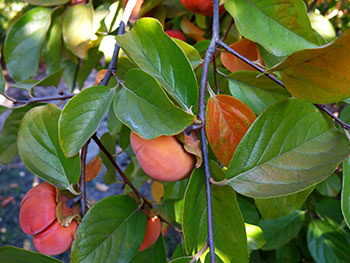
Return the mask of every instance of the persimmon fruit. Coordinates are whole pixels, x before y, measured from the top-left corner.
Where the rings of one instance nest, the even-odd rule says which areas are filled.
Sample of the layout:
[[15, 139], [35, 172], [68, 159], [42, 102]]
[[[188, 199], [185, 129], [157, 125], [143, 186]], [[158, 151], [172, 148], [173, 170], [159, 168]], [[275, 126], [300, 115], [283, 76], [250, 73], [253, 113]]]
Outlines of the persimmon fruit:
[[48, 255], [55, 255], [60, 254], [66, 251], [70, 248], [78, 225], [76, 221], [73, 220], [67, 227], [63, 227], [58, 221], [56, 215], [56, 209], [57, 205], [56, 198], [56, 188], [47, 182], [43, 182], [27, 192], [20, 205], [19, 222], [21, 229], [27, 234], [33, 235], [33, 242], [36, 249], [41, 253]]
[[164, 181], [175, 181], [183, 179], [192, 171], [195, 163], [195, 159], [192, 155], [185, 151], [181, 143], [173, 136], [161, 136], [154, 139], [148, 140], [141, 137], [132, 131], [130, 137], [130, 141], [132, 148], [141, 167], [146, 174], [155, 180]]
[[144, 239], [138, 251], [142, 251], [146, 249], [152, 245], [156, 242], [161, 232], [161, 222], [159, 217], [155, 216], [151, 217], [148, 217], [147, 220], [146, 232], [145, 233]]
[[[259, 49], [256, 43], [251, 41], [246, 38], [244, 38], [230, 45], [231, 48], [242, 55], [243, 56], [252, 61], [259, 64], [263, 64], [262, 58], [261, 58], [260, 54]], [[255, 70], [255, 69], [232, 54], [231, 54], [225, 51], [221, 53], [221, 60], [223, 64], [229, 71], [233, 72], [243, 70]]]
[[[181, 0], [182, 5], [191, 11], [195, 13], [200, 14], [206, 16], [212, 16], [213, 14], [213, 5], [212, 0]], [[222, 13], [226, 12], [225, 11], [225, 9], [223, 5], [222, 4], [219, 8], [219, 12]]]
[[174, 30], [165, 30], [165, 32], [168, 36], [179, 39], [183, 41], [186, 41], [186, 39], [183, 33], [179, 30], [172, 29]]

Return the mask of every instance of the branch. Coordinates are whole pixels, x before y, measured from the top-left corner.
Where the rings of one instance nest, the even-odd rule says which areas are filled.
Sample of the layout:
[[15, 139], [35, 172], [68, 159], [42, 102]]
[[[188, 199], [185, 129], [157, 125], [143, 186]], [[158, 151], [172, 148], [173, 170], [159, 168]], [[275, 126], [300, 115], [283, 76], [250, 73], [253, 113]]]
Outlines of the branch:
[[314, 0], [312, 4], [310, 6], [307, 11], [308, 14], [314, 9], [316, 5], [318, 0]]
[[81, 212], [82, 216], [84, 216], [86, 212], [86, 203], [87, 199], [86, 194], [86, 184], [85, 180], [86, 162], [87, 151], [90, 140], [90, 138], [83, 147], [81, 153], [81, 173], [79, 187], [80, 185], [81, 194], [82, 192], [80, 201], [81, 203]]
[[329, 110], [324, 106], [326, 105], [318, 104], [313, 104], [317, 107], [323, 111], [337, 122], [346, 130], [349, 130], [350, 129], [350, 125], [344, 122], [339, 118], [336, 116]]
[[[106, 86], [111, 78], [112, 74], [116, 72], [117, 65], [119, 54], [120, 49], [119, 45], [115, 44], [115, 47], [112, 59], [109, 65], [106, 73], [101, 83], [101, 85], [102, 85]], [[120, 35], [124, 33], [125, 29], [125, 27], [130, 17], [131, 13], [135, 6], [137, 1], [135, 0], [129, 0], [125, 8], [122, 19], [120, 23], [117, 35]]]
[[144, 200], [142, 201], [150, 208], [154, 207], [153, 206], [137, 189], [128, 178], [121, 169], [113, 158], [112, 154], [107, 150], [99, 139], [95, 133], [92, 137], [92, 138], [96, 143], [100, 149], [106, 156], [109, 160], [118, 173], [119, 173], [123, 180], [125, 184], [129, 185], [129, 187], [133, 190], [140, 200]]

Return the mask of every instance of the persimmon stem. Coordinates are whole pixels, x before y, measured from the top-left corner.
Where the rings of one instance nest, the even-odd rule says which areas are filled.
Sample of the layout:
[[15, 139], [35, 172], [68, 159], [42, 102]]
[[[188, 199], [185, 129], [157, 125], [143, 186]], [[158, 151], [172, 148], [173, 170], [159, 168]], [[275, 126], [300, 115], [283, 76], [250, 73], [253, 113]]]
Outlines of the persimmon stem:
[[86, 192], [86, 184], [85, 179], [86, 163], [87, 151], [89, 143], [90, 143], [90, 138], [83, 147], [81, 151], [81, 171], [80, 182], [79, 184], [82, 195], [81, 200], [80, 198], [81, 208], [81, 212], [82, 216], [84, 216], [86, 212], [86, 199], [87, 201]]
[[142, 199], [146, 205], [150, 208], [154, 207], [153, 206], [137, 189], [128, 178], [121, 169], [118, 165], [114, 159], [112, 155], [106, 148], [99, 139], [95, 133], [92, 137], [92, 138], [96, 143], [100, 149], [106, 156], [109, 160], [115, 169], [119, 174], [122, 178], [125, 184], [129, 185], [129, 186], [135, 193], [140, 200]]

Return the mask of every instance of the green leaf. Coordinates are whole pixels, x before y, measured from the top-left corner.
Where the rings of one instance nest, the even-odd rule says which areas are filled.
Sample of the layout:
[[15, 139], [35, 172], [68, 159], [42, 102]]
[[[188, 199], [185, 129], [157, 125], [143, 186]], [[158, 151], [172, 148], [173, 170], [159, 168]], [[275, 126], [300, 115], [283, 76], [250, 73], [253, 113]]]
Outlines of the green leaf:
[[152, 139], [162, 135], [174, 135], [182, 131], [191, 124], [195, 117], [174, 105], [168, 98], [155, 79], [147, 73], [137, 69], [131, 69], [126, 76], [125, 86], [121, 90], [117, 92], [114, 102], [114, 110], [117, 116], [122, 122], [139, 135], [147, 139]]
[[284, 246], [276, 250], [276, 257], [277, 263], [299, 263], [301, 258], [300, 253], [295, 241], [292, 241], [290, 242]]
[[260, 216], [254, 203], [247, 200], [248, 198], [242, 196], [238, 196], [237, 198], [239, 206], [245, 222], [249, 223], [250, 224], [256, 224], [259, 222], [260, 218]]
[[62, 30], [64, 42], [68, 50], [69, 50], [78, 57], [83, 58], [86, 56], [87, 51], [89, 47], [88, 45], [93, 32], [93, 24], [94, 10], [91, 2], [87, 4], [77, 4], [69, 7], [65, 14], [63, 22], [63, 26]]
[[[1, 105], [0, 106], [0, 115], [5, 112], [9, 110], [9, 108], [5, 106]], [[1, 138], [1, 134], [0, 136]]]
[[305, 219], [305, 212], [298, 210], [296, 210], [284, 217], [276, 219], [266, 220], [261, 220], [259, 224], [263, 231], [266, 242], [262, 249], [265, 250], [272, 250], [281, 247], [297, 236], [302, 226]]
[[40, 0], [26, 0], [26, 2], [33, 5], [46, 6], [50, 6], [59, 5], [69, 2], [69, 0], [52, 0], [48, 1]]
[[[212, 186], [212, 198], [213, 218], [214, 240], [216, 248], [215, 254], [224, 262], [248, 262], [248, 254], [247, 239], [242, 215], [241, 215], [237, 201], [235, 192], [228, 186]], [[185, 194], [185, 198], [183, 220], [183, 227], [185, 244], [185, 248], [188, 254], [195, 254], [201, 249], [206, 242], [207, 236], [207, 217], [206, 196], [205, 177], [203, 168], [195, 170], [191, 177]]]
[[[331, 262], [338, 263], [342, 262], [344, 263], [349, 262], [350, 258], [348, 253], [349, 241], [343, 236], [339, 232], [335, 232], [336, 228], [332, 226], [327, 222], [319, 220], [312, 220], [309, 224], [307, 234], [307, 241], [309, 250], [312, 256], [316, 261], [318, 263], [327, 263]], [[337, 255], [342, 249], [346, 249], [342, 252], [346, 253], [347, 261], [340, 260], [340, 259]], [[338, 241], [338, 248], [334, 248], [334, 236]], [[325, 234], [329, 233], [329, 235]], [[343, 244], [340, 242], [344, 242]]]
[[341, 205], [339, 200], [333, 199], [327, 198], [329, 199], [324, 199], [320, 201], [315, 204], [315, 211], [318, 217], [319, 217], [333, 225], [337, 225], [342, 223], [344, 219], [343, 218], [341, 209]]
[[280, 100], [290, 97], [290, 95], [287, 91], [277, 84], [269, 79], [265, 76], [257, 77], [259, 73], [252, 71], [238, 71], [229, 75], [228, 82], [230, 91], [233, 97], [237, 98], [244, 103], [250, 108], [252, 109], [254, 113], [258, 115], [269, 106], [275, 103]]
[[227, 0], [225, 4], [225, 8], [233, 17], [236, 25], [242, 35], [251, 40], [260, 44], [270, 52], [276, 56], [286, 56], [298, 50], [317, 47], [320, 43], [313, 30], [307, 15], [306, 5], [302, 1], [296, 0], [287, 0], [282, 2], [279, 0], [269, 0], [265, 1], [255, 0]]
[[120, 121], [116, 116], [114, 112], [113, 105], [112, 103], [108, 112], [107, 123], [107, 127], [110, 134], [117, 134], [121, 129], [123, 125]]
[[60, 147], [58, 137], [58, 122], [61, 112], [59, 108], [52, 104], [48, 104], [45, 106], [36, 107], [28, 111], [21, 122], [18, 134], [17, 145], [19, 154], [23, 162], [29, 170], [38, 176], [47, 181], [58, 186], [61, 189], [65, 189], [71, 184], [76, 184], [80, 177], [80, 161], [79, 156], [68, 158], [65, 157]]
[[183, 109], [190, 111], [190, 108], [196, 103], [198, 95], [198, 90], [196, 78], [189, 62], [181, 48], [172, 41], [170, 37], [165, 34], [160, 23], [156, 20], [152, 18], [142, 18], [135, 23], [131, 31], [125, 34], [116, 37], [118, 43], [123, 49], [135, 62], [140, 68], [150, 74], [157, 79], [162, 87], [169, 93], [171, 97], [175, 99]]
[[[124, 173], [129, 179], [137, 189], [140, 189], [143, 184], [148, 180], [151, 179], [145, 173], [142, 169], [137, 160], [135, 156], [133, 156], [130, 162], [126, 168]], [[128, 185], [125, 189], [125, 192], [130, 191], [130, 189]]]
[[196, 48], [195, 48], [189, 44], [181, 40], [176, 38], [172, 38], [172, 40], [176, 42], [176, 43], [184, 52], [191, 64], [193, 69], [196, 69], [203, 61], [199, 53]]
[[329, 176], [337, 166], [349, 153], [349, 143], [346, 137], [334, 127], [333, 121], [310, 103], [295, 99], [289, 99], [277, 103], [271, 106], [260, 115], [247, 132], [237, 148], [226, 172], [229, 184], [239, 193], [256, 198], [281, 196], [296, 193], [320, 182]]
[[139, 210], [134, 200], [128, 196], [119, 195], [108, 197], [100, 201], [93, 206], [84, 217], [75, 235], [75, 239], [72, 246], [71, 259], [71, 263], [86, 262], [103, 262], [107, 263], [114, 262], [129, 262], [137, 252], [143, 240], [145, 234], [147, 219], [146, 215]]
[[279, 197], [263, 199], [255, 199], [255, 203], [263, 219], [270, 219], [277, 218], [285, 216], [294, 210], [300, 209], [304, 202], [314, 189], [314, 187], [311, 187], [304, 190], [294, 194]]
[[335, 39], [336, 37], [336, 32], [332, 24], [327, 18], [320, 14], [316, 14], [315, 12], [311, 12], [309, 15], [309, 20], [310, 18], [311, 25], [314, 29], [317, 32], [325, 39], [328, 41], [331, 41]]
[[334, 197], [336, 197], [340, 191], [341, 189], [341, 181], [339, 177], [335, 172], [334, 174], [333, 174], [325, 180], [316, 186], [316, 190], [321, 194], [325, 196]]
[[45, 60], [46, 70], [48, 74], [50, 74], [60, 69], [61, 65], [60, 64], [61, 57], [62, 37], [62, 32], [63, 14], [64, 8], [57, 8], [52, 14], [52, 20], [50, 28], [47, 34], [46, 45], [43, 54]]
[[100, 123], [108, 110], [111, 103], [114, 97], [115, 89], [110, 89], [104, 86], [94, 86], [84, 90], [71, 99], [65, 106], [62, 112], [59, 122], [59, 133], [60, 143], [63, 151], [66, 156], [69, 157], [77, 154], [87, 141], [96, 131]]
[[92, 71], [100, 61], [103, 55], [103, 53], [98, 51], [98, 47], [94, 48], [92, 48], [88, 50], [87, 55], [84, 60], [83, 60], [78, 72], [77, 78], [77, 82], [79, 87], [79, 89], [83, 89], [84, 83]]
[[193, 261], [193, 257], [189, 256], [185, 256], [187, 257], [181, 257], [174, 259], [168, 262], [171, 263], [195, 263], [198, 261]]
[[165, 263], [167, 262], [167, 258], [164, 243], [163, 237], [164, 236], [160, 235], [156, 243], [151, 246], [147, 249], [136, 254], [132, 260], [131, 259], [130, 263], [146, 263], [144, 262], [153, 263]]
[[350, 229], [350, 158], [347, 158], [343, 163], [343, 187], [341, 195], [341, 207], [342, 213], [347, 224]]
[[15, 157], [17, 153], [17, 135], [20, 124], [20, 122], [27, 111], [39, 104], [34, 105], [30, 104], [29, 105], [19, 108], [13, 110], [10, 114], [5, 121], [0, 134], [0, 162], [6, 165], [10, 163]]
[[350, 71], [350, 67], [347, 66], [350, 59], [350, 30], [346, 30], [337, 40], [331, 43], [315, 49], [309, 49], [298, 51], [288, 57], [282, 62], [268, 71], [279, 71], [281, 75], [283, 83], [289, 92], [296, 97], [314, 103], [321, 103], [326, 104], [341, 101], [350, 97], [349, 79]]
[[[100, 152], [99, 153], [105, 167], [106, 167], [106, 171], [104, 177], [104, 182], [107, 184], [112, 184], [116, 182], [116, 172], [114, 167], [110, 161], [104, 153], [100, 150]], [[108, 151], [108, 152], [112, 154], [114, 160], [115, 160], [116, 148], [117, 135], [116, 134], [112, 135], [108, 133], [104, 133], [100, 138], [101, 142]]]
[[47, 256], [39, 253], [11, 246], [4, 246], [0, 248], [0, 263], [30, 263], [34, 262], [39, 263], [58, 263], [63, 262], [51, 257]]
[[17, 82], [10, 87], [15, 88], [17, 88], [29, 91], [30, 92], [34, 87], [41, 86], [41, 87], [48, 86], [53, 86], [57, 87], [59, 85], [64, 70], [63, 68], [47, 76], [43, 79], [39, 80], [34, 79], [30, 79]]
[[75, 77], [79, 68], [79, 66], [78, 61], [68, 60], [62, 61], [62, 65], [65, 69], [63, 75], [63, 77], [68, 87], [69, 92], [73, 92], [75, 88], [76, 81]]
[[[6, 82], [5, 77], [4, 77], [2, 68], [0, 65], [0, 94], [5, 94]], [[1, 55], [0, 57], [1, 59]], [[1, 104], [0, 106], [2, 106]]]
[[4, 57], [6, 62], [6, 66], [9, 73], [16, 81], [28, 79], [28, 78], [37, 74], [41, 50], [50, 24], [52, 9], [41, 7], [36, 8], [32, 9], [26, 13], [17, 21], [13, 24], [8, 33], [4, 45]]
[[262, 229], [259, 227], [255, 225], [247, 224], [245, 224], [245, 228], [247, 236], [248, 244], [248, 248], [249, 254], [252, 250], [256, 250], [261, 248], [266, 242], [264, 238]]
[[188, 184], [188, 180], [186, 178], [185, 180], [181, 180], [174, 182], [162, 182], [162, 183], [164, 187], [164, 193], [163, 200], [178, 200], [183, 199], [187, 184]]

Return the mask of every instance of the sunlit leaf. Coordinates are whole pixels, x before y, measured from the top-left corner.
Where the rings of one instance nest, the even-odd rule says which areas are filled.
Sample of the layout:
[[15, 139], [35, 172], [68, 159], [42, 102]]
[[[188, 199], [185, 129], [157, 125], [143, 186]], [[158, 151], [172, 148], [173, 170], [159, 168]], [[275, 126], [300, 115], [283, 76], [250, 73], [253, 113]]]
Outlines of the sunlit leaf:
[[0, 263], [26, 263], [32, 261], [30, 262], [51, 263], [62, 263], [62, 261], [60, 261], [52, 257], [47, 256], [39, 253], [24, 249], [11, 246], [4, 246], [0, 248]]
[[248, 244], [248, 249], [250, 253], [252, 250], [256, 250], [261, 248], [266, 242], [264, 238], [263, 232], [261, 228], [258, 226], [249, 224], [245, 224], [245, 227], [247, 236]]
[[298, 51], [288, 57], [282, 62], [271, 69], [273, 71], [280, 71], [282, 80], [288, 91], [296, 97], [314, 103], [331, 103], [340, 101], [350, 97], [350, 81], [349, 77], [350, 73], [350, 30], [346, 30], [338, 39], [331, 43], [315, 49], [309, 49]]
[[298, 50], [309, 48], [313, 48], [320, 44], [318, 39], [314, 33], [307, 15], [306, 5], [302, 1], [296, 0], [286, 0], [282, 2], [279, 0], [269, 0], [265, 1], [255, 0], [227, 0], [225, 4], [225, 9], [235, 18], [235, 23], [241, 34], [247, 38], [262, 45], [271, 53], [277, 56], [283, 56], [288, 55]]
[[96, 131], [100, 123], [107, 112], [115, 94], [115, 89], [110, 89], [104, 86], [94, 86], [84, 90], [71, 99], [65, 106], [62, 112], [59, 122], [59, 131], [60, 143], [63, 151], [67, 157], [77, 154], [86, 142]]
[[309, 15], [310, 20], [312, 28], [313, 28], [324, 38], [329, 41], [331, 41], [335, 39], [336, 37], [336, 32], [331, 22], [324, 16], [320, 14], [316, 14], [315, 12], [311, 12]]
[[262, 113], [250, 128], [235, 151], [226, 174], [227, 178], [231, 178], [228, 183], [238, 192], [251, 197], [273, 197], [290, 194], [303, 190], [322, 181], [330, 175], [337, 166], [349, 153], [349, 143], [346, 137], [334, 127], [333, 121], [311, 104], [297, 99], [288, 99], [272, 105]]
[[93, 206], [84, 217], [76, 233], [72, 247], [71, 258], [71, 263], [76, 263], [101, 262], [110, 263], [121, 262], [119, 263], [129, 262], [136, 253], [141, 244], [145, 234], [147, 220], [146, 215], [139, 210], [135, 202], [131, 197], [122, 195], [108, 197], [100, 201]]
[[23, 162], [29, 170], [38, 176], [62, 189], [66, 188], [71, 184], [75, 184], [78, 182], [80, 175], [80, 160], [78, 156], [70, 158], [65, 157], [59, 145], [58, 132], [58, 122], [61, 112], [61, 110], [56, 106], [52, 104], [48, 104], [45, 106], [36, 107], [28, 111], [21, 122], [18, 134], [17, 145], [19, 154]]
[[148, 74], [138, 69], [133, 69], [128, 72], [126, 79], [125, 87], [117, 92], [114, 102], [114, 110], [118, 118], [131, 129], [144, 138], [148, 139], [152, 139], [162, 135], [174, 135], [182, 131], [191, 124], [195, 117], [174, 105], [170, 100], [154, 78]]
[[38, 70], [39, 60], [41, 54], [42, 46], [44, 42], [46, 34], [50, 24], [52, 9], [41, 7], [36, 8], [32, 9], [23, 15], [16, 23], [11, 26], [4, 43], [4, 57], [6, 62], [6, 66], [9, 73], [14, 79], [18, 81], [27, 79], [32, 76], [36, 75]]
[[243, 103], [232, 96], [224, 95], [217, 95], [209, 98], [207, 106], [206, 117], [206, 132], [211, 147], [213, 151], [222, 164], [226, 166], [230, 163], [231, 158], [239, 143], [248, 129], [255, 119], [255, 115], [250, 108]]
[[135, 62], [140, 68], [150, 74], [158, 80], [160, 84], [179, 105], [184, 109], [189, 111], [197, 100], [198, 92], [197, 82], [190, 63], [179, 46], [175, 44], [167, 34], [165, 34], [160, 23], [156, 20], [152, 18], [143, 18], [136, 22], [131, 31], [127, 33], [117, 37], [117, 42], [123, 49]]

